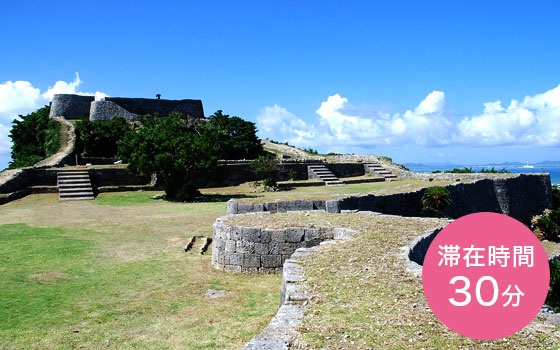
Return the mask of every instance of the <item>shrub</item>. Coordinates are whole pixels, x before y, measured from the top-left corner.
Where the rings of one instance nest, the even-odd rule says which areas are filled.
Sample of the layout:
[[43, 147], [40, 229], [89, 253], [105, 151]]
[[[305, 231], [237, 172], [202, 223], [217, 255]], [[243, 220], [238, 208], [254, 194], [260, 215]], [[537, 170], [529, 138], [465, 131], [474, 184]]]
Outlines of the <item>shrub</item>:
[[292, 169], [288, 171], [288, 175], [289, 179], [293, 181], [294, 180], [296, 180], [297, 176], [297, 171], [296, 171], [293, 169]]
[[263, 178], [263, 185], [267, 187], [276, 187], [278, 179], [280, 170], [280, 165], [276, 157], [271, 156], [267, 155], [268, 156], [260, 156], [255, 160], [251, 162], [251, 165], [257, 174]]
[[11, 154], [12, 161], [9, 164], [9, 168], [19, 168], [33, 165], [45, 158], [57, 152], [59, 148], [59, 138], [60, 124], [56, 121], [49, 118], [50, 110], [50, 106], [48, 105], [26, 115], [20, 115], [20, 120], [16, 119], [12, 122], [13, 124], [9, 136], [13, 142]]
[[560, 190], [558, 186], [556, 185], [552, 187], [553, 208], [555, 210], [556, 210], [560, 209]]
[[474, 170], [473, 172], [472, 167], [464, 167], [463, 169], [453, 168], [455, 169], [445, 171], [445, 173], [474, 173]]
[[449, 191], [445, 188], [440, 186], [434, 186], [426, 189], [422, 197], [422, 204], [423, 206], [422, 215], [428, 216], [432, 216], [443, 217], [442, 210], [451, 204], [451, 200]]
[[560, 234], [560, 210], [555, 210], [545, 209], [541, 215], [534, 216], [531, 221], [531, 227], [533, 231], [540, 239], [544, 239], [552, 241], [558, 239]]
[[548, 294], [545, 302], [549, 305], [556, 309], [560, 308], [560, 260], [549, 261], [550, 277], [550, 281]]

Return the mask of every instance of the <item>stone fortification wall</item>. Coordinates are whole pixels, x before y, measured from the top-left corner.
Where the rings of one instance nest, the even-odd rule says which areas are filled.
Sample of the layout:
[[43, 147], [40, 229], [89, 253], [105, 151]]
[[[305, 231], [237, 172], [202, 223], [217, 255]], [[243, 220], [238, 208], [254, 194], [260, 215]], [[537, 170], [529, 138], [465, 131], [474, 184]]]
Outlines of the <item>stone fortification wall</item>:
[[[445, 186], [450, 192], [452, 204], [443, 212], [450, 217], [455, 218], [471, 213], [486, 211], [504, 213], [525, 223], [531, 216], [541, 213], [544, 209], [552, 207], [552, 200], [550, 178], [548, 174], [520, 174], [507, 178], [478, 180], [472, 183], [461, 183]], [[373, 195], [352, 196], [331, 200], [320, 200], [306, 201], [302, 200], [290, 201], [267, 202], [260, 204], [248, 204], [229, 201], [227, 205], [227, 214], [237, 214], [255, 212], [283, 212], [299, 210], [305, 210], [324, 209], [328, 212], [337, 213], [350, 210], [370, 211], [403, 216], [420, 216], [422, 207], [421, 199], [425, 189], [415, 191], [386, 195]]]
[[117, 112], [125, 114], [129, 117], [135, 115], [156, 114], [160, 116], [167, 116], [170, 112], [177, 111], [185, 115], [189, 115], [195, 118], [204, 118], [204, 112], [201, 100], [191, 100], [187, 99], [179, 100], [165, 100], [138, 98], [106, 97], [104, 102], [112, 102], [110, 103], [91, 104], [95, 100], [94, 96], [85, 96], [69, 94], [54, 94], [52, 102], [50, 116], [63, 116], [67, 119], [85, 119], [90, 118], [90, 111], [92, 108], [95, 113], [93, 120], [108, 120], [115, 116], [113, 113]]
[[90, 108], [91, 103], [95, 100], [95, 96], [85, 96], [69, 94], [55, 94], [51, 104], [50, 117], [58, 116], [62, 116], [68, 119], [85, 119], [89, 118]]
[[111, 101], [93, 101], [91, 103], [89, 119], [92, 121], [106, 121], [111, 119], [116, 116], [120, 116], [130, 121], [134, 121], [138, 119], [139, 115], [130, 112]]
[[131, 113], [139, 115], [152, 114], [156, 114], [160, 116], [166, 116], [172, 112], [177, 111], [186, 116], [189, 115], [194, 118], [204, 118], [204, 112], [201, 100], [193, 100], [189, 99], [175, 100], [136, 98], [110, 97], [106, 97], [104, 101], [109, 101], [114, 103]]
[[[31, 187], [44, 186], [57, 186], [57, 171], [52, 169], [38, 168], [25, 168], [16, 173], [15, 176], [0, 184], [0, 193], [6, 194], [25, 190]], [[91, 181], [94, 188], [105, 186], [134, 186], [149, 185], [151, 181], [151, 177], [147, 176], [141, 176], [133, 174], [122, 168], [109, 168], [105, 169], [87, 169], [90, 175]]]
[[217, 219], [214, 224], [212, 264], [216, 269], [239, 273], [278, 273], [286, 260], [299, 248], [316, 246], [322, 241], [344, 237], [354, 232], [348, 229], [327, 227], [319, 228], [290, 227], [277, 230], [263, 229], [256, 227], [229, 226], [226, 222], [228, 216]]

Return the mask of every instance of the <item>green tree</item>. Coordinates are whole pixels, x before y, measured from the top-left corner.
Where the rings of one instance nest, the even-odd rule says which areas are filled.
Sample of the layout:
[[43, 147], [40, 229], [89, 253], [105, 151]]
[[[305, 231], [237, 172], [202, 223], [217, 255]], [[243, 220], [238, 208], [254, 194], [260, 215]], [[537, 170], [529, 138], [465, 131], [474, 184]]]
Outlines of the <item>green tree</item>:
[[218, 144], [218, 132], [211, 124], [204, 120], [195, 120], [182, 118], [176, 114], [168, 117], [158, 118], [151, 116], [145, 116], [141, 118], [141, 125], [135, 133], [129, 134], [118, 143], [119, 148], [118, 157], [128, 161], [128, 169], [141, 175], [147, 175], [156, 174], [165, 191], [167, 199], [183, 201], [191, 200], [199, 194], [196, 184], [197, 177], [202, 176], [216, 165], [219, 153]]
[[263, 185], [267, 187], [272, 187], [276, 186], [279, 177], [280, 169], [280, 165], [276, 157], [268, 155], [266, 156], [260, 156], [255, 160], [251, 161], [251, 165], [257, 174], [263, 178]]
[[257, 130], [253, 122], [246, 121], [236, 116], [231, 117], [227, 114], [223, 114], [222, 110], [219, 110], [209, 117], [209, 121], [218, 131], [218, 145], [220, 153], [219, 156], [222, 159], [254, 159], [262, 153], [263, 149], [256, 135]]
[[76, 152], [82, 156], [97, 157], [115, 157], [118, 151], [118, 142], [122, 139], [127, 138], [127, 135], [132, 133], [133, 129], [132, 124], [128, 122], [122, 117], [117, 116], [108, 121], [91, 121], [87, 119], [77, 121], [75, 130], [77, 135]]
[[31, 166], [43, 159], [57, 152], [59, 147], [59, 136], [60, 124], [56, 121], [49, 118], [50, 110], [50, 105], [46, 105], [36, 111], [26, 115], [19, 115], [20, 119], [13, 120], [9, 136], [12, 140], [12, 147], [11, 156], [12, 160], [9, 165], [9, 168], [17, 168]]
[[422, 214], [423, 216], [438, 217], [443, 217], [445, 216], [442, 212], [443, 209], [451, 204], [451, 200], [449, 191], [445, 188], [441, 186], [434, 186], [426, 189], [422, 197], [422, 203], [423, 207]]

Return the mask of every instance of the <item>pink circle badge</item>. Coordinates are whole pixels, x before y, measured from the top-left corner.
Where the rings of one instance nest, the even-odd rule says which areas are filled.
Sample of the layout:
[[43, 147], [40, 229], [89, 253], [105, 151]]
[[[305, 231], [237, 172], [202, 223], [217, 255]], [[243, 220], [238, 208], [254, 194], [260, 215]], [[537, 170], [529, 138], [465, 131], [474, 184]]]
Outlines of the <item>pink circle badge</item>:
[[549, 282], [549, 267], [546, 252], [537, 238], [528, 228], [518, 221], [505, 215], [494, 213], [475, 213], [459, 218], [444, 228], [433, 241], [425, 256], [422, 275], [425, 296], [432, 310], [441, 322], [454, 331], [469, 338], [488, 340], [502, 338], [515, 333], [525, 327], [537, 315], [546, 298]]

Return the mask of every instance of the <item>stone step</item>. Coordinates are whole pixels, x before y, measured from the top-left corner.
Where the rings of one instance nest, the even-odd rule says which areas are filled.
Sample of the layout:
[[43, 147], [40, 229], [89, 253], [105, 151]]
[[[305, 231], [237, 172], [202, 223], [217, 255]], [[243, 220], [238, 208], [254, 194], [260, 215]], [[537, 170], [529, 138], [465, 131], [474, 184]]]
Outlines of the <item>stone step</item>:
[[94, 199], [94, 195], [89, 174], [87, 171], [61, 171], [57, 173], [57, 182], [60, 200], [90, 200]]
[[324, 183], [328, 186], [344, 186], [345, 184], [341, 181], [329, 181]]
[[89, 196], [77, 197], [59, 198], [59, 200], [63, 201], [70, 200], [93, 200], [95, 199], [93, 195]]
[[89, 176], [87, 175], [78, 174], [76, 175], [60, 175], [59, 174], [58, 179], [89, 179]]
[[93, 192], [93, 189], [90, 187], [73, 187], [71, 188], [59, 188], [59, 193], [62, 194], [79, 192], [83, 192], [85, 191], [89, 192]]
[[64, 193], [59, 193], [59, 197], [63, 198], [74, 197], [93, 196], [93, 192], [91, 191], [84, 191], [80, 192], [76, 192]]

